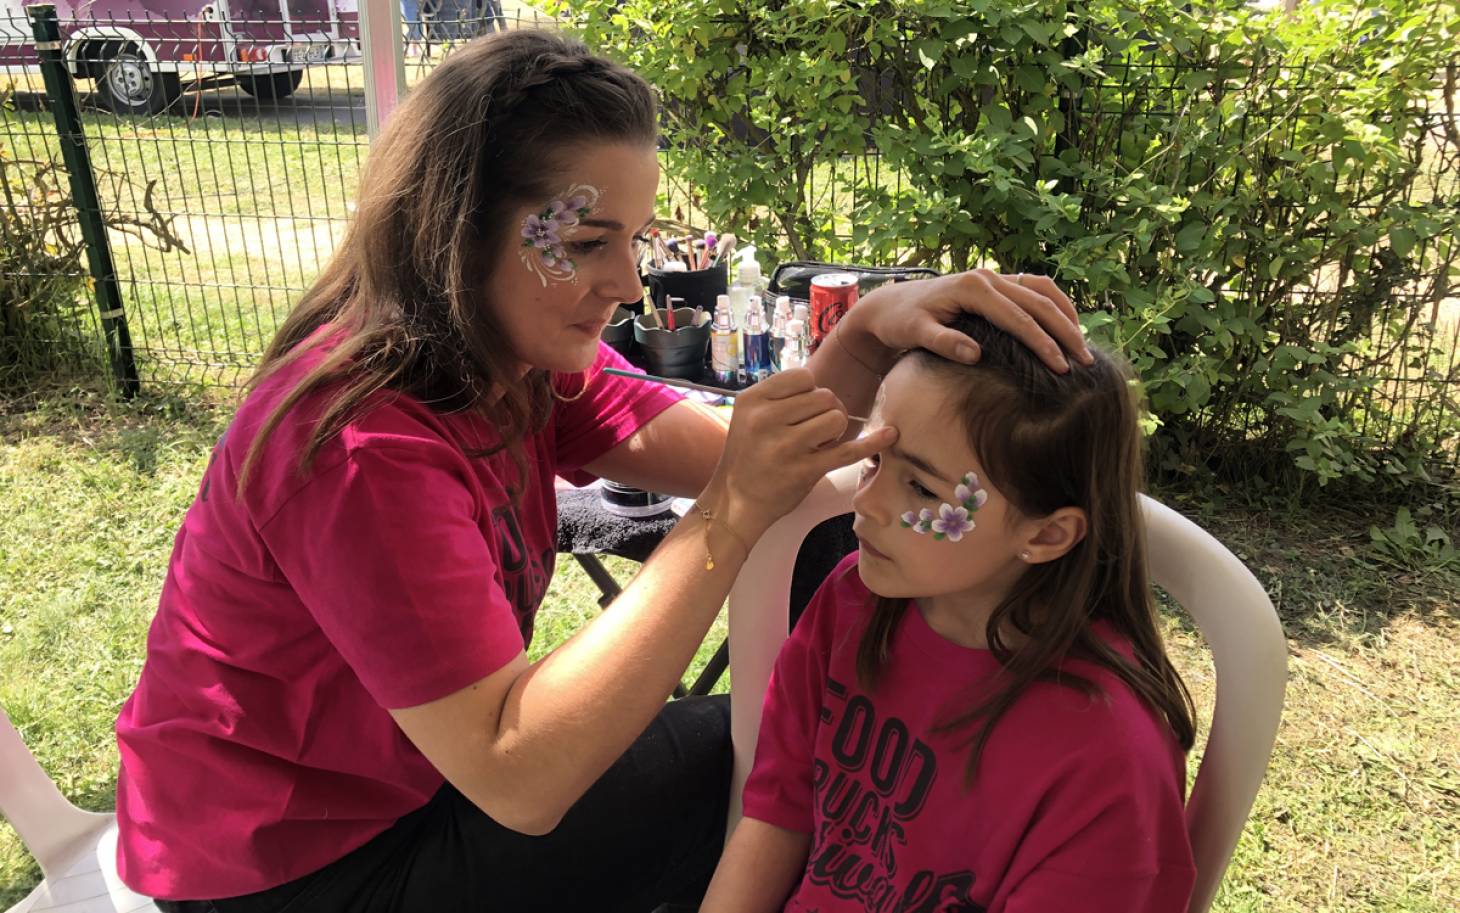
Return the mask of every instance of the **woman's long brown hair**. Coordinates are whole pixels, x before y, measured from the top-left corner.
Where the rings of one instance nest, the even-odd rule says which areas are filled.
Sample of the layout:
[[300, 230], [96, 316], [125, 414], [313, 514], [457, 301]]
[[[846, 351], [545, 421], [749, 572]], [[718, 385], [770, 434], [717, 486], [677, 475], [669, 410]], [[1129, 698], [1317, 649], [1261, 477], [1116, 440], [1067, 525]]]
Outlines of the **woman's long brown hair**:
[[322, 445], [365, 409], [369, 398], [383, 390], [409, 394], [441, 412], [475, 410], [496, 430], [497, 442], [482, 453], [508, 449], [520, 463], [515, 444], [544, 425], [551, 408], [549, 373], [536, 369], [522, 375], [493, 310], [512, 303], [482, 301], [494, 254], [515, 238], [510, 216], [523, 205], [547, 199], [555, 189], [561, 153], [606, 141], [653, 144], [657, 136], [656, 105], [651, 88], [632, 71], [592, 54], [578, 41], [547, 31], [516, 30], [473, 41], [453, 53], [411, 92], [372, 145], [362, 179], [355, 217], [334, 257], [281, 326], [248, 384], [250, 390], [315, 346], [300, 344], [328, 324], [330, 350], [280, 401], [251, 443], [239, 475], [240, 495], [268, 437], [301, 398], [328, 386], [322, 415], [299, 459], [305, 471]]
[[[1139, 496], [1144, 480], [1138, 388], [1127, 365], [1092, 346], [1096, 363], [1087, 367], [1073, 362], [1067, 375], [1050, 372], [1027, 347], [981, 318], [967, 316], [954, 325], [980, 342], [983, 355], [976, 366], [960, 365], [921, 350], [908, 353], [935, 376], [941, 389], [950, 390], [950, 420], [968, 431], [969, 443], [989, 476], [1020, 516], [1038, 518], [1073, 505], [1089, 517], [1086, 536], [1058, 560], [1030, 566], [987, 621], [986, 641], [1002, 669], [989, 686], [970, 696], [970, 708], [942, 725], [944, 731], [968, 731], [971, 750], [966, 776], [973, 778], [993, 728], [1022, 694], [1037, 681], [1052, 681], [1095, 695], [1099, 691], [1092, 681], [1060, 668], [1067, 659], [1083, 659], [1116, 675], [1167, 722], [1184, 751], [1195, 743], [1194, 705], [1183, 682], [1165, 654], [1149, 581]], [[909, 600], [879, 597], [858, 651], [858, 673], [864, 687], [874, 688], [889, 655], [893, 635]], [[1133, 646], [1133, 663], [1092, 631], [1091, 622], [1103, 619]], [[1016, 650], [1007, 643], [1012, 632], [1023, 642]]]

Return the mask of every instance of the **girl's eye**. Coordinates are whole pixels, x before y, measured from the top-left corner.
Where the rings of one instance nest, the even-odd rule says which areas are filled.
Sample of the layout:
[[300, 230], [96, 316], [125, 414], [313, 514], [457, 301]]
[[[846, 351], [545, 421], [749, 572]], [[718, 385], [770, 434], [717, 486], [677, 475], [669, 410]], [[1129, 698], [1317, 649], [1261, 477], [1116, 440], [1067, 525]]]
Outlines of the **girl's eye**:
[[910, 480], [909, 485], [919, 497], [930, 500], [936, 499], [936, 495], [925, 487], [915, 480]]
[[865, 483], [869, 479], [876, 473], [878, 466], [878, 458], [875, 454], [863, 460], [859, 475], [859, 484]]

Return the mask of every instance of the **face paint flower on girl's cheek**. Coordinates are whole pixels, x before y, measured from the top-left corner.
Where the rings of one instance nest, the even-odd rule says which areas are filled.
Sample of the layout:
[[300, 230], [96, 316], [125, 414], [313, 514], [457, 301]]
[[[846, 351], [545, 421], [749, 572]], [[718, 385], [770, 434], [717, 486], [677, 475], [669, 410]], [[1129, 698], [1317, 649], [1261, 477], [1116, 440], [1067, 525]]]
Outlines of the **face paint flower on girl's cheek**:
[[550, 202], [540, 211], [526, 216], [521, 227], [522, 242], [520, 256], [524, 264], [537, 275], [545, 287], [549, 279], [576, 282], [576, 266], [565, 252], [563, 234], [591, 212], [601, 192], [592, 186], [581, 184], [572, 187], [559, 198]]
[[901, 525], [920, 534], [932, 533], [934, 540], [959, 542], [964, 534], [977, 528], [971, 515], [984, 505], [988, 498], [988, 493], [981, 485], [976, 474], [971, 471], [963, 476], [955, 491], [955, 498], [959, 504], [942, 503], [936, 516], [930, 509], [924, 508], [916, 514], [910, 510], [901, 516]]

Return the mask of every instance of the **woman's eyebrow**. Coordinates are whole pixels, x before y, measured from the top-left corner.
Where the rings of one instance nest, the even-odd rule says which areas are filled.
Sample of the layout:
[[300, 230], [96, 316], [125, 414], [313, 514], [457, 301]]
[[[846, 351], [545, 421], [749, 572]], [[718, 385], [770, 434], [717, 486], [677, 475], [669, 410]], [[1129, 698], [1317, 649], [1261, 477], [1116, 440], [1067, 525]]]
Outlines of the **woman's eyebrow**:
[[[580, 220], [578, 224], [590, 227], [604, 228], [613, 231], [623, 231], [625, 227], [622, 223], [612, 219], [590, 218], [585, 218]], [[653, 223], [656, 217], [651, 215], [644, 223], [640, 230], [647, 227]]]

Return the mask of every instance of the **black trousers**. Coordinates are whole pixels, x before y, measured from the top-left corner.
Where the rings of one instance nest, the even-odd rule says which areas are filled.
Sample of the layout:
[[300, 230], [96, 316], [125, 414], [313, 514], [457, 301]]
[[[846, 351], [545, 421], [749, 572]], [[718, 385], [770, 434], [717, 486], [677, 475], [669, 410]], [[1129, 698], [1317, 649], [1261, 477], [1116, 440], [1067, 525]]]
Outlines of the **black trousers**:
[[500, 826], [447, 784], [422, 808], [407, 815], [375, 839], [315, 873], [260, 893], [225, 899], [157, 902], [163, 913], [531, 913], [535, 911], [650, 913], [665, 903], [695, 908], [706, 890], [723, 845], [731, 765], [728, 697], [690, 697], [670, 702], [634, 744], [575, 805], [551, 834], [529, 837]]

